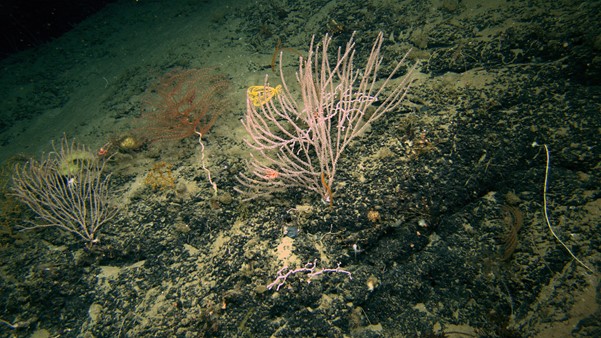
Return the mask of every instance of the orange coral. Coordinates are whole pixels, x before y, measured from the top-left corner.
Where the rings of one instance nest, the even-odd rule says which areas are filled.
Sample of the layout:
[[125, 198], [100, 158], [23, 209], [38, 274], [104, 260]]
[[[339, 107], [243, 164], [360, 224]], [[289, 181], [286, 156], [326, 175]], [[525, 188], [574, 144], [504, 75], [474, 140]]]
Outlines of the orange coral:
[[172, 165], [168, 163], [162, 161], [154, 164], [152, 169], [147, 174], [144, 182], [148, 185], [154, 190], [160, 189], [161, 190], [171, 189], [175, 187], [175, 180], [171, 171]]

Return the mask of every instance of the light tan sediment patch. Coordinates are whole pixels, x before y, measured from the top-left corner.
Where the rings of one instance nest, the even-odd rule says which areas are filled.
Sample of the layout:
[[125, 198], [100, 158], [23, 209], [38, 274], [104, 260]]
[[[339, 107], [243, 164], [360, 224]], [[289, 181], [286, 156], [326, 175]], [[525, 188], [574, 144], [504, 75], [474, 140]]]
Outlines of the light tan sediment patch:
[[281, 263], [281, 267], [287, 266], [290, 267], [300, 266], [301, 263], [297, 256], [293, 253], [294, 247], [294, 239], [287, 237], [283, 237], [280, 242], [276, 249], [276, 254], [277, 260]]

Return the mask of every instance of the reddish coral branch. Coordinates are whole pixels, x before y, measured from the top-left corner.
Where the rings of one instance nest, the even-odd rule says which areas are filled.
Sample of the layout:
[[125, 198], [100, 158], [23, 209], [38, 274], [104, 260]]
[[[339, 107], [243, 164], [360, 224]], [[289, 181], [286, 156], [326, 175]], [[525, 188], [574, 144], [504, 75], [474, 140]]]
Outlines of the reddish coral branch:
[[155, 86], [151, 87], [147, 97], [145, 111], [142, 116], [141, 132], [150, 142], [165, 140], [179, 140], [194, 135], [197, 131], [205, 135], [213, 125], [226, 106], [224, 102], [224, 93], [230, 84], [225, 76], [215, 72], [211, 69], [176, 69], [165, 74]]

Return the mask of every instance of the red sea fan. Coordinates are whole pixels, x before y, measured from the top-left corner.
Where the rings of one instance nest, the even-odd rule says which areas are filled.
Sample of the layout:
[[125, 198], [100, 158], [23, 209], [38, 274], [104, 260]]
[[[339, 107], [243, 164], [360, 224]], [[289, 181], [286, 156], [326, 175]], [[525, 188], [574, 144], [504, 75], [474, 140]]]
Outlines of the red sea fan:
[[179, 140], [193, 135], [198, 132], [206, 134], [226, 107], [224, 93], [230, 84], [225, 75], [220, 74], [211, 69], [175, 69], [162, 76], [157, 84], [151, 88], [147, 96], [145, 110], [142, 116], [142, 129], [140, 133], [149, 141]]

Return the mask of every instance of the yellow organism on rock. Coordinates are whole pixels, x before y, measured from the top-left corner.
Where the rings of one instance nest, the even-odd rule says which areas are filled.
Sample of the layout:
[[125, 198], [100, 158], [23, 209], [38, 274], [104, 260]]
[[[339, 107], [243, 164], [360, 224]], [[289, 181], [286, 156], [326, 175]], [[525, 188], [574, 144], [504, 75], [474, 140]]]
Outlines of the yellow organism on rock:
[[276, 88], [264, 85], [259, 86], [252, 86], [248, 88], [247, 93], [248, 98], [255, 107], [261, 106], [268, 102], [281, 91], [282, 87], [280, 84], [275, 87]]
[[143, 142], [139, 141], [136, 137], [129, 135], [121, 138], [116, 142], [118, 146], [119, 150], [127, 152], [136, 150], [142, 146]]
[[85, 168], [89, 166], [97, 160], [96, 156], [92, 152], [82, 149], [75, 149], [68, 152], [65, 152], [60, 158], [57, 169], [58, 173], [63, 176], [70, 176], [75, 175], [81, 172]]
[[121, 139], [120, 147], [123, 148], [131, 148], [135, 147], [136, 143], [136, 142], [133, 137], [127, 137], [122, 140]]

